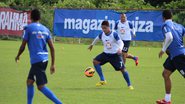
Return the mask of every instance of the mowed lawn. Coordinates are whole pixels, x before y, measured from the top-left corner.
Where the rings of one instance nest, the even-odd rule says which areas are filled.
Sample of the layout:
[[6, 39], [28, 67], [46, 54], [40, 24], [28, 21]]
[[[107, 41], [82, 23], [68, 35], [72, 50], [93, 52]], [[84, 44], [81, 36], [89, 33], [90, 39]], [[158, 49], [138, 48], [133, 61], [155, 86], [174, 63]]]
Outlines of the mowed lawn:
[[[93, 50], [90, 53], [87, 49], [88, 45], [81, 45], [69, 44], [55, 43], [56, 55], [56, 72], [53, 76], [49, 74], [49, 70], [50, 64], [48, 64], [47, 73], [49, 82], [47, 85], [63, 102], [65, 104], [154, 104], [157, 99], [164, 97], [164, 88], [163, 79], [161, 74], [163, 69], [162, 65], [164, 61], [167, 56], [166, 55], [161, 59], [158, 58], [158, 53], [160, 50], [160, 48], [144, 47], [130, 47], [130, 53], [134, 54], [139, 56], [139, 66], [135, 67], [134, 61], [128, 59], [126, 66], [128, 71], [129, 71], [132, 83], [136, 90], [131, 91], [127, 89], [126, 83], [122, 76], [120, 72], [116, 72], [108, 63], [102, 67], [106, 79], [108, 83], [106, 86], [100, 87], [96, 87], [95, 84], [100, 80], [96, 72], [93, 78], [88, 78], [84, 76], [84, 71], [86, 67], [92, 67], [92, 59], [102, 51], [102, 46], [95, 46]], [[29, 71], [30, 65], [28, 52], [27, 47], [21, 58], [18, 64], [15, 63], [14, 59], [17, 53], [21, 41], [0, 41], [0, 104], [26, 104], [26, 79]], [[176, 71], [172, 76], [173, 87], [172, 90], [172, 100], [173, 104], [185, 104], [185, 81], [183, 77]], [[35, 86], [34, 104], [54, 104], [39, 92]]]

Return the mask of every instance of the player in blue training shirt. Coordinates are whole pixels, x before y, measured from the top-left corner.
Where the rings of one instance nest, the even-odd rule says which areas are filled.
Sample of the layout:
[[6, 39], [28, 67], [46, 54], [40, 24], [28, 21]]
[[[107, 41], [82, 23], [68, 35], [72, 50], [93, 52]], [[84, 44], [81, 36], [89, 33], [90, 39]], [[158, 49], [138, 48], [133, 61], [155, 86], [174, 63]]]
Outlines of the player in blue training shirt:
[[34, 93], [34, 87], [33, 85], [35, 81], [39, 90], [47, 97], [56, 104], [62, 104], [62, 102], [53, 94], [51, 90], [46, 87], [45, 84], [47, 84], [47, 79], [46, 74], [45, 72], [47, 67], [48, 61], [48, 57], [47, 44], [48, 44], [50, 49], [51, 55], [51, 63], [50, 72], [52, 75], [55, 71], [55, 55], [54, 48], [51, 37], [50, 32], [46, 27], [39, 23], [39, 22], [41, 15], [39, 11], [40, 10], [35, 9], [33, 11], [32, 9], [31, 15], [32, 23], [25, 27], [24, 29], [23, 40], [18, 53], [15, 59], [15, 60], [17, 63], [19, 59], [25, 48], [26, 44], [28, 45], [29, 53], [30, 55], [31, 67], [27, 80], [27, 104], [32, 104]]
[[163, 34], [165, 35], [165, 39], [162, 50], [160, 51], [159, 55], [160, 59], [166, 50], [167, 51], [168, 57], [163, 65], [164, 66], [163, 77], [164, 78], [166, 94], [164, 99], [156, 101], [157, 103], [158, 104], [171, 104], [171, 81], [170, 77], [173, 72], [177, 69], [185, 79], [185, 48], [183, 44], [183, 37], [185, 34], [185, 29], [183, 26], [172, 21], [172, 15], [171, 11], [167, 10], [164, 10], [162, 14], [165, 22], [162, 27]]
[[102, 27], [103, 32], [99, 35], [97, 36], [93, 42], [89, 47], [88, 49], [91, 50], [97, 41], [100, 40], [103, 42], [104, 48], [104, 52], [103, 52], [97, 56], [96, 57], [93, 61], [93, 64], [100, 78], [100, 82], [99, 82], [95, 85], [98, 86], [106, 85], [107, 83], [102, 72], [101, 66], [107, 63], [108, 62], [113, 66], [116, 71], [121, 71], [122, 74], [127, 83], [129, 89], [133, 90], [134, 89], [132, 85], [131, 84], [128, 72], [126, 71], [122, 58], [122, 49], [124, 45], [122, 41], [116, 32], [111, 31], [109, 26], [109, 22], [107, 21], [103, 21], [101, 25]]

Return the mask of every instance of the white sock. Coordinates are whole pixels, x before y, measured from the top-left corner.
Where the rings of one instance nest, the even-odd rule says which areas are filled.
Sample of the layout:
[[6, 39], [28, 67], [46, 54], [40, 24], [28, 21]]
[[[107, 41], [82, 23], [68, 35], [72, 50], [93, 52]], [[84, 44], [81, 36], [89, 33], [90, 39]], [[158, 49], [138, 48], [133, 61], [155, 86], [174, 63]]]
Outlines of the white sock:
[[170, 102], [171, 100], [171, 94], [166, 94], [165, 96], [165, 100], [166, 102]]

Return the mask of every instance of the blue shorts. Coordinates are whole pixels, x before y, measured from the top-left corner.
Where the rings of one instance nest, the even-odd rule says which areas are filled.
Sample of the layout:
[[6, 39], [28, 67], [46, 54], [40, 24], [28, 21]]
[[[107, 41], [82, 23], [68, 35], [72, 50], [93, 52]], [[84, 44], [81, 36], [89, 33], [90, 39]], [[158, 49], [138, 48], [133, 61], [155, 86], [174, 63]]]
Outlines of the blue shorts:
[[185, 55], [184, 54], [174, 57], [171, 61], [170, 57], [168, 57], [163, 65], [165, 69], [169, 70], [169, 71], [173, 72], [177, 69], [184, 78], [185, 78]]
[[45, 72], [47, 67], [48, 61], [44, 62], [40, 62], [32, 64], [31, 67], [28, 77], [28, 79], [33, 80], [35, 81], [36, 79], [36, 82], [37, 86], [46, 84], [47, 82], [47, 77]]
[[100, 65], [103, 65], [107, 63], [108, 62], [113, 66], [116, 71], [119, 71], [124, 69], [125, 67], [123, 63], [122, 56], [117, 54], [109, 54], [102, 52], [104, 53], [102, 53], [95, 57], [97, 58], [93, 59], [100, 62]]
[[130, 45], [130, 41], [128, 40], [129, 41], [124, 41], [123, 39], [124, 46], [122, 52], [123, 52], [127, 53], [129, 49]]

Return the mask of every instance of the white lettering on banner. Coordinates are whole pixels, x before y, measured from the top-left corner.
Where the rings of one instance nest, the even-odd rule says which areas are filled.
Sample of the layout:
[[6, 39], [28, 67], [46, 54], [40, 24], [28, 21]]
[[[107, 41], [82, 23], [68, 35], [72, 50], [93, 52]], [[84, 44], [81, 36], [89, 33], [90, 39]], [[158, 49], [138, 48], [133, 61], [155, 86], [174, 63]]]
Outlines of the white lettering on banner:
[[1, 12], [0, 13], [0, 29], [3, 30], [15, 30], [13, 31], [23, 30], [23, 27], [27, 25], [28, 23], [28, 14], [26, 12], [24, 13], [8, 12], [3, 12], [5, 11]]
[[[79, 19], [71, 18], [65, 18], [64, 21], [64, 29], [79, 30], [83, 30], [81, 31], [85, 34], [87, 34], [92, 30], [101, 30], [101, 24], [103, 20], [99, 19], [83, 19], [77, 18]], [[137, 32], [153, 32], [153, 23], [154, 25], [153, 21], [140, 21], [138, 16], [137, 18], [136, 16], [135, 20], [131, 21], [133, 24], [136, 31]], [[117, 21], [112, 20], [108, 20], [108, 18], [108, 16], [105, 16], [105, 20], [107, 20], [109, 21], [111, 29], [113, 30], [115, 26], [116, 22]]]
[[131, 21], [134, 26], [134, 27], [137, 33], [138, 32], [153, 32], [153, 23], [154, 25], [153, 21], [139, 21], [139, 17], [136, 17], [134, 21]]
[[[85, 34], [87, 34], [91, 31], [89, 30], [101, 30], [101, 24], [103, 20], [91, 19], [83, 19], [83, 20], [79, 18], [78, 19], [70, 18], [65, 18], [64, 21], [64, 29], [68, 29], [79, 30], [83, 30], [81, 31]], [[113, 30], [115, 26], [115, 21], [113, 20], [108, 20]], [[106, 19], [109, 17], [105, 16]]]

